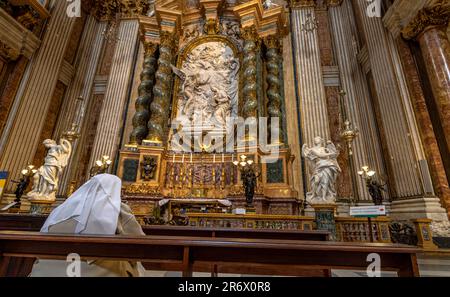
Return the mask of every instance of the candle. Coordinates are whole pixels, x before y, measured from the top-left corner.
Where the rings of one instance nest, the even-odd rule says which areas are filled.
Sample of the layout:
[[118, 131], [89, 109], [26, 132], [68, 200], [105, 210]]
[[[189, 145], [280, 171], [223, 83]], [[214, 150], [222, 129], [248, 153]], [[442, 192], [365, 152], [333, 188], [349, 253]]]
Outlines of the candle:
[[184, 161], [185, 155], [183, 153], [182, 158], [182, 163], [184, 163]]
[[232, 162], [234, 162], [234, 154], [232, 154]]
[[192, 163], [192, 157], [193, 157], [192, 153], [190, 153], [190, 163]]
[[224, 154], [222, 152], [222, 163], [224, 163]]
[[213, 163], [217, 162], [216, 161], [216, 156], [217, 155], [213, 154]]
[[175, 155], [174, 153], [172, 163], [175, 163]]

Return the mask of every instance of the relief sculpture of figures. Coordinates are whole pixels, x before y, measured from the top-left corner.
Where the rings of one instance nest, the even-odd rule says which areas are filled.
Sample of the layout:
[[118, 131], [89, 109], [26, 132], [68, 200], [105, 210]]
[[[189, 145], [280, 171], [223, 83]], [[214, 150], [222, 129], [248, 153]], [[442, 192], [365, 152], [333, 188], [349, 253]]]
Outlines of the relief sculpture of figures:
[[44, 163], [33, 176], [33, 189], [27, 194], [29, 201], [55, 201], [56, 197], [55, 195], [58, 188], [58, 182], [62, 171], [66, 166], [72, 150], [72, 145], [68, 140], [61, 138], [58, 145], [54, 140], [46, 139], [43, 143], [48, 152], [44, 160]]
[[306, 198], [307, 202], [311, 204], [334, 204], [336, 199], [335, 183], [338, 175], [341, 171], [337, 161], [339, 153], [334, 144], [330, 140], [324, 145], [324, 140], [320, 137], [314, 137], [314, 146], [309, 147], [305, 144], [302, 149], [303, 157], [310, 161], [313, 171], [310, 181], [310, 192], [307, 193]]
[[209, 42], [200, 45], [193, 49], [187, 57], [180, 70], [172, 65], [173, 72], [181, 79], [181, 85], [179, 94], [178, 111], [178, 117], [187, 119], [191, 124], [209, 126], [224, 127], [226, 123], [226, 118], [229, 117], [237, 116], [238, 84], [238, 74], [240, 65], [238, 59], [234, 57], [232, 49], [222, 42]]

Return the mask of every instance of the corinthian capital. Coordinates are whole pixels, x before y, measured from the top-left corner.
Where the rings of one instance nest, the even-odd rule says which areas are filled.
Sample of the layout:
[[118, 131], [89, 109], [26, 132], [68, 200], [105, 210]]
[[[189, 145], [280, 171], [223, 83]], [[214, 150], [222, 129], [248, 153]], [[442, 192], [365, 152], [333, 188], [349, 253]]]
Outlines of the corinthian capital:
[[417, 15], [402, 31], [402, 36], [406, 39], [413, 39], [429, 28], [435, 26], [441, 26], [445, 27], [448, 25], [450, 17], [450, 4], [440, 4], [430, 7], [423, 8]]

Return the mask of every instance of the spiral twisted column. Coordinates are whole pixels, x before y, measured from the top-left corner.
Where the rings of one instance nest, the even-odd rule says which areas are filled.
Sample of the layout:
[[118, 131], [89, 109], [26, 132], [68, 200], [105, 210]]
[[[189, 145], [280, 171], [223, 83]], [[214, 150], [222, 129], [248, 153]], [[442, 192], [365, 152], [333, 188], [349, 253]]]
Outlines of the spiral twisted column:
[[141, 144], [143, 139], [148, 135], [148, 122], [150, 118], [150, 106], [152, 99], [156, 68], [156, 56], [157, 44], [148, 42], [144, 43], [145, 50], [143, 69], [140, 76], [141, 80], [138, 90], [139, 96], [136, 100], [135, 105], [136, 111], [132, 122], [133, 130], [130, 136], [130, 144], [134, 145]]
[[281, 108], [282, 104], [281, 86], [280, 73], [280, 62], [279, 64], [281, 58], [280, 53], [281, 43], [278, 37], [272, 35], [265, 38], [264, 41], [267, 49], [266, 52], [266, 64], [267, 74], [266, 78], [268, 86], [267, 93], [268, 100], [268, 104], [267, 109], [269, 118], [269, 131], [271, 131], [271, 125], [272, 123], [271, 118], [275, 118], [278, 117], [279, 125], [279, 137], [278, 142], [282, 143], [284, 140], [283, 134], [282, 117], [282, 112]]
[[174, 58], [175, 46], [175, 39], [174, 34], [163, 31], [160, 36], [161, 41], [160, 41], [158, 65], [158, 69], [156, 73], [156, 83], [153, 89], [153, 100], [150, 106], [150, 120], [148, 124], [149, 133], [146, 140], [151, 143], [162, 145], [164, 138], [165, 127], [168, 119], [171, 95], [172, 80], [173, 80], [171, 73], [171, 65]]
[[257, 31], [254, 25], [250, 27], [242, 28], [241, 35], [244, 40], [243, 53], [243, 78], [244, 82], [243, 89], [243, 116], [246, 118], [253, 117], [257, 117], [257, 58], [258, 38]]

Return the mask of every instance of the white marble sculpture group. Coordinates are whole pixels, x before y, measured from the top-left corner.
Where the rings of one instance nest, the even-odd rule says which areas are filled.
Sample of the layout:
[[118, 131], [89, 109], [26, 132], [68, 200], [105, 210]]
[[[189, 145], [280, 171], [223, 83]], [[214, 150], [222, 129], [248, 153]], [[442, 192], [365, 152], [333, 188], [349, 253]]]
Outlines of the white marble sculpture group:
[[334, 144], [330, 141], [328, 141], [325, 146], [325, 141], [320, 137], [315, 137], [313, 146], [309, 147], [305, 144], [302, 149], [303, 156], [312, 163], [312, 174], [310, 180], [310, 192], [307, 193], [306, 200], [310, 205], [321, 204], [334, 204], [336, 200], [336, 194], [335, 185], [337, 177], [341, 170], [338, 164], [337, 159], [339, 153]]
[[238, 74], [240, 65], [231, 48], [225, 43], [218, 41], [202, 43], [191, 51], [182, 65], [181, 69], [172, 67], [174, 71], [179, 77], [182, 82], [179, 94], [178, 111], [178, 118], [184, 118], [188, 120], [191, 125], [212, 126], [221, 127], [225, 126], [227, 117], [237, 117], [238, 89]]

